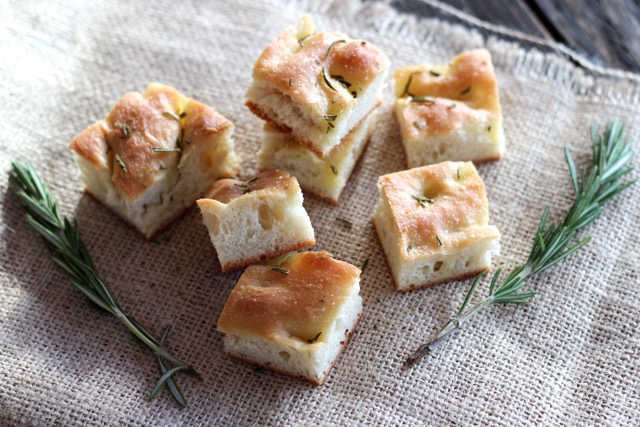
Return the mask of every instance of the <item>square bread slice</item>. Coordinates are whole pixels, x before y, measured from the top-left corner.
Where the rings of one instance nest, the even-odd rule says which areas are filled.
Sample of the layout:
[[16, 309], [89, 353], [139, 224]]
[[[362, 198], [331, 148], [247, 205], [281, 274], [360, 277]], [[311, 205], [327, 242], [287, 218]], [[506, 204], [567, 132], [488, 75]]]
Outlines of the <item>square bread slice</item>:
[[376, 124], [377, 109], [371, 113], [354, 129], [324, 159], [317, 156], [309, 149], [299, 143], [289, 134], [278, 131], [275, 127], [268, 123], [264, 125], [264, 140], [258, 156], [258, 166], [259, 170], [276, 169], [282, 169], [287, 170], [296, 177], [302, 189], [306, 192], [337, 205], [340, 196], [353, 170], [364, 151]]
[[332, 258], [327, 252], [306, 252], [289, 254], [265, 264], [251, 266], [247, 268], [232, 291], [218, 321], [217, 330], [225, 334], [224, 341], [225, 352], [232, 357], [320, 385], [325, 381], [331, 368], [356, 327], [362, 315], [363, 304], [359, 291], [360, 270], [352, 265]]
[[484, 48], [463, 53], [455, 58], [450, 64], [434, 66], [418, 65], [399, 69], [394, 72], [395, 92], [397, 98], [394, 111], [400, 130], [409, 168], [438, 163], [446, 160], [484, 162], [500, 159], [503, 155], [505, 147], [498, 88], [490, 53]]
[[69, 146], [75, 153], [86, 191], [117, 214], [149, 239], [184, 213], [209, 186], [219, 178], [236, 176], [238, 165], [231, 136], [235, 125], [210, 107], [184, 96], [171, 87], [151, 82], [143, 94], [132, 92], [125, 94], [104, 119], [93, 124], [75, 138]]
[[212, 242], [216, 250], [223, 272], [240, 268], [248, 265], [280, 256], [288, 252], [314, 245], [315, 241], [314, 232], [309, 216], [303, 206], [303, 195], [295, 177], [291, 177], [287, 171], [266, 171], [247, 181], [231, 179], [222, 179], [213, 184], [207, 193], [207, 197], [197, 201]]
[[499, 232], [497, 228], [488, 224], [489, 217], [488, 204], [484, 185], [472, 162], [444, 162], [439, 164], [417, 168], [381, 176], [378, 182], [380, 194], [373, 220], [374, 226], [385, 253], [397, 290], [407, 291], [444, 282], [463, 279], [491, 269], [491, 255], [499, 251]]
[[297, 28], [289, 27], [263, 51], [253, 68], [253, 81], [246, 94], [246, 104], [254, 114], [271, 123], [284, 132], [290, 132], [299, 143], [305, 145], [319, 156], [324, 157], [381, 102], [381, 94], [390, 63], [386, 55], [370, 43], [360, 40], [354, 40], [339, 32], [316, 33], [310, 17], [306, 15], [299, 20]]

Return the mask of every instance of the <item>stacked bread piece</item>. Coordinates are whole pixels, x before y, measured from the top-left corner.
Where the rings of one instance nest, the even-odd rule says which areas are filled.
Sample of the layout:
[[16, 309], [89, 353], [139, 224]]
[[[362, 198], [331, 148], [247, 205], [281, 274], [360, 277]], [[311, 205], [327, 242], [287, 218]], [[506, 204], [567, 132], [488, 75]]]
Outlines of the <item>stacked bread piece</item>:
[[253, 69], [253, 81], [246, 95], [246, 105], [259, 117], [266, 121], [264, 142], [259, 157], [258, 166], [260, 170], [285, 169], [295, 176], [305, 191], [336, 204], [371, 135], [375, 122], [375, 111], [381, 103], [381, 94], [390, 63], [382, 51], [366, 41], [352, 39], [340, 32], [316, 32], [311, 17], [304, 15], [295, 27], [290, 27], [281, 34], [262, 52]]
[[380, 50], [363, 41], [351, 39], [341, 33], [316, 33], [310, 17], [303, 16], [296, 27], [288, 28], [263, 50], [253, 69], [253, 82], [247, 93], [246, 104], [256, 115], [265, 120], [263, 145], [258, 160], [259, 175], [247, 181], [226, 179], [216, 183], [198, 203], [224, 271], [248, 265], [229, 297], [218, 322], [218, 330], [225, 334], [225, 351], [233, 357], [321, 385], [362, 316], [362, 299], [359, 294], [359, 269], [324, 252], [288, 252], [315, 244], [315, 239], [309, 218], [302, 205], [301, 187], [312, 194], [336, 203], [373, 130], [376, 109], [381, 103], [381, 92], [389, 66], [389, 60]]

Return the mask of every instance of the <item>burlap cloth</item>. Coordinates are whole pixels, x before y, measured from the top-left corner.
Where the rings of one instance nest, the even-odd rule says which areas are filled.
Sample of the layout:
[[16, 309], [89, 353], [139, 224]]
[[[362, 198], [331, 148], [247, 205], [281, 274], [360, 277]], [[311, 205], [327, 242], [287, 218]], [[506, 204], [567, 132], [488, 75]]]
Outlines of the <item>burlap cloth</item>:
[[[214, 2], [106, 2], [20, 1], [0, 3], [0, 168], [5, 174], [1, 180], [0, 331], [0, 418], [3, 424], [32, 425], [363, 425], [481, 424], [486, 425], [637, 425], [640, 418], [640, 302], [638, 281], [640, 184], [609, 205], [601, 219], [586, 232], [596, 237], [583, 251], [529, 284], [541, 293], [530, 305], [497, 307], [485, 313], [414, 370], [401, 371], [402, 360], [458, 307], [470, 284], [457, 282], [407, 294], [396, 294], [371, 222], [378, 175], [406, 168], [392, 114], [390, 89], [373, 139], [338, 208], [307, 197], [305, 204], [316, 230], [317, 248], [359, 266], [369, 257], [361, 284], [367, 314], [325, 385], [319, 388], [230, 360], [222, 353], [222, 336], [215, 330], [217, 318], [240, 273], [221, 274], [199, 212], [195, 209], [151, 243], [143, 239], [102, 206], [85, 195], [67, 143], [90, 123], [102, 117], [125, 91], [142, 90], [150, 80], [166, 83], [213, 107], [236, 123], [235, 141], [246, 177], [254, 171], [262, 124], [242, 105], [254, 61], [268, 42], [306, 10], [312, 12], [320, 29], [340, 29], [371, 41], [388, 53], [395, 67], [422, 62], [445, 61], [465, 49], [486, 45], [493, 54], [500, 90], [508, 152], [503, 160], [478, 167], [488, 190], [492, 221], [502, 232], [502, 254], [494, 263], [507, 269], [524, 261], [540, 214], [548, 202], [557, 220], [571, 203], [572, 191], [561, 149], [569, 144], [580, 166], [590, 159], [588, 127], [593, 123], [603, 126], [610, 117], [627, 121], [631, 138], [639, 138], [640, 91], [633, 77], [615, 79], [583, 70], [565, 59], [460, 26], [398, 14], [388, 5], [351, 2], [311, 2], [307, 4], [245, 0]], [[191, 405], [181, 411], [166, 392], [151, 404], [145, 400], [158, 375], [153, 354], [140, 344], [113, 318], [91, 307], [50, 259], [44, 244], [26, 224], [17, 200], [7, 191], [10, 161], [31, 159], [61, 201], [63, 213], [78, 218], [83, 235], [106, 282], [128, 312], [158, 335], [165, 323], [175, 325], [168, 346], [176, 354], [196, 366], [204, 381], [178, 376]], [[354, 229], [346, 229], [335, 217], [352, 220]]]

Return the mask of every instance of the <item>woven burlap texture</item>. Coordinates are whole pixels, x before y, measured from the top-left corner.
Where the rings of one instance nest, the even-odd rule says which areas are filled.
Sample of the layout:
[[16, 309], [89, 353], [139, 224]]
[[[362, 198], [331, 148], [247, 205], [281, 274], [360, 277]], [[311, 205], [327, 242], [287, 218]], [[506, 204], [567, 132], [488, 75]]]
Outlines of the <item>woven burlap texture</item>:
[[[633, 187], [609, 205], [601, 219], [586, 231], [595, 237], [585, 249], [528, 285], [541, 293], [529, 305], [496, 307], [480, 316], [412, 371], [401, 370], [403, 359], [457, 309], [471, 283], [457, 282], [406, 294], [396, 293], [371, 223], [378, 175], [406, 168], [397, 128], [391, 113], [392, 91], [388, 88], [376, 132], [338, 208], [307, 197], [305, 203], [318, 237], [315, 248], [358, 266], [370, 259], [360, 281], [366, 315], [324, 386], [316, 387], [228, 359], [223, 353], [221, 334], [215, 331], [217, 318], [240, 273], [222, 274], [196, 208], [152, 242], [148, 242], [84, 193], [78, 170], [66, 145], [78, 133], [105, 114], [124, 92], [143, 89], [150, 80], [168, 84], [212, 107], [236, 123], [235, 141], [245, 177], [254, 172], [262, 125], [242, 104], [254, 61], [269, 41], [308, 10], [322, 30], [341, 30], [376, 44], [391, 57], [393, 68], [423, 62], [445, 62], [465, 49], [485, 46], [492, 52], [500, 89], [508, 151], [502, 160], [477, 167], [487, 187], [492, 221], [501, 231], [502, 254], [493, 263], [507, 269], [525, 261], [533, 231], [546, 204], [552, 205], [552, 218], [559, 219], [571, 203], [573, 194], [561, 150], [568, 144], [581, 166], [590, 160], [589, 127], [615, 117], [627, 122], [629, 136], [639, 138], [640, 91], [633, 81], [593, 75], [562, 58], [445, 22], [400, 15], [386, 4], [335, 1], [302, 3], [254, 0], [208, 2], [64, 2], [60, 1], [4, 2], [0, 5], [0, 134], [1, 206], [0, 249], [0, 423], [22, 425], [509, 425], [633, 425], [640, 417], [640, 302], [638, 282], [640, 185]], [[59, 200], [64, 214], [76, 217], [101, 274], [128, 313], [157, 334], [166, 323], [175, 325], [167, 347], [197, 368], [204, 381], [178, 376], [191, 405], [182, 411], [166, 392], [151, 404], [145, 400], [158, 375], [153, 354], [135, 340], [118, 321], [89, 305], [61, 270], [54, 266], [44, 245], [26, 224], [24, 213], [8, 190], [10, 161], [32, 160]], [[336, 220], [337, 216], [355, 223], [351, 230]]]

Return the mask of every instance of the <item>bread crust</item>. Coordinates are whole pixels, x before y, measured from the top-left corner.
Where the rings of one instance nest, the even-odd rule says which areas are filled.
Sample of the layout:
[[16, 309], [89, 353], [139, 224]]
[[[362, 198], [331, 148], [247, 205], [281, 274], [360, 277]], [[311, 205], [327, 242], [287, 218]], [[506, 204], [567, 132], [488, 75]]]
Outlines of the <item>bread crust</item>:
[[[388, 68], [389, 61], [385, 54], [373, 45], [364, 41], [351, 39], [341, 32], [323, 32], [311, 34], [300, 42], [296, 28], [289, 27], [264, 49], [253, 68], [253, 81], [266, 83], [295, 102], [307, 106], [317, 114], [335, 114], [353, 106], [355, 99], [350, 92], [354, 91], [359, 92], [366, 89], [371, 82]], [[346, 88], [332, 76], [339, 76], [347, 82], [352, 82], [352, 87]], [[331, 87], [323, 82], [323, 70], [326, 77], [332, 81]]]
[[245, 194], [257, 191], [279, 192], [288, 190], [291, 187], [295, 187], [297, 183], [295, 178], [290, 176], [289, 172], [285, 170], [265, 170], [256, 175], [255, 177], [247, 181], [230, 178], [224, 178], [217, 181], [210, 186], [205, 193], [206, 198], [214, 200], [224, 204], [228, 204], [232, 200]]
[[375, 46], [365, 41], [352, 39], [340, 32], [315, 32], [310, 18], [305, 15], [298, 23], [299, 28], [289, 27], [267, 46], [256, 61], [253, 70], [253, 81], [247, 92], [245, 104], [256, 115], [284, 132], [290, 132], [299, 143], [305, 145], [320, 157], [324, 157], [368, 114], [381, 102], [381, 91], [390, 63], [386, 55]]
[[257, 256], [241, 259], [243, 260], [237, 262], [221, 265], [221, 271], [226, 273], [232, 271], [254, 264], [276, 258], [289, 253], [315, 245], [316, 241], [315, 239], [306, 240], [290, 246]]
[[[463, 102], [473, 109], [485, 109], [500, 115], [500, 108], [498, 88], [494, 69], [489, 51], [485, 49], [478, 49], [459, 54], [449, 65], [417, 65], [397, 69], [393, 74], [395, 82], [395, 93], [398, 98], [405, 96], [440, 98]], [[411, 76], [411, 82], [406, 92], [407, 82]]]
[[[359, 278], [360, 270], [351, 264], [334, 259], [328, 252], [304, 252], [296, 253], [263, 264], [250, 266], [242, 275], [231, 293], [218, 321], [218, 331], [240, 336], [252, 336], [280, 343], [290, 343], [293, 336], [311, 336], [327, 326], [340, 308], [342, 301], [353, 293], [354, 286], [359, 286], [353, 282]], [[273, 270], [274, 268], [287, 270], [288, 274]]]

